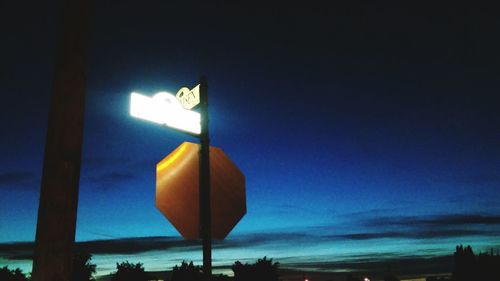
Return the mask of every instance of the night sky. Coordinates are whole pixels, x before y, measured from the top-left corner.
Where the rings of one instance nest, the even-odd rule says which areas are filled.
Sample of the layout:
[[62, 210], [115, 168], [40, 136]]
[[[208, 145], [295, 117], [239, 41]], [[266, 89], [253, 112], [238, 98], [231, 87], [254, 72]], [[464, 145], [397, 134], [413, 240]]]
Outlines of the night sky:
[[[184, 141], [197, 142], [191, 137], [129, 116], [129, 98], [132, 91], [151, 96], [160, 91], [176, 92], [181, 86], [195, 86], [201, 74], [208, 77], [211, 144], [223, 149], [246, 175], [247, 213], [226, 240], [214, 249], [214, 265], [268, 256], [292, 267], [312, 269], [318, 264], [367, 257], [439, 256], [452, 253], [457, 244], [471, 244], [477, 251], [500, 247], [500, 86], [498, 79], [500, 64], [500, 20], [493, 9], [457, 5], [383, 5], [375, 3], [326, 5], [203, 3], [185, 2], [178, 4], [161, 1], [95, 1], [90, 22], [85, 123], [76, 241], [118, 239], [123, 247], [93, 252], [100, 272], [114, 270], [114, 263], [125, 259], [142, 261], [147, 269], [160, 269], [184, 259], [201, 260], [199, 247], [181, 240], [175, 229], [155, 208], [155, 164]], [[30, 272], [30, 261], [14, 256], [11, 242], [34, 241], [48, 112], [53, 78], [56, 35], [58, 30], [56, 5], [41, 3], [3, 3], [0, 75], [2, 104], [0, 123], [0, 265], [20, 266]], [[145, 243], [151, 246], [128, 251], [124, 248]], [[155, 248], [157, 238], [169, 245]]]

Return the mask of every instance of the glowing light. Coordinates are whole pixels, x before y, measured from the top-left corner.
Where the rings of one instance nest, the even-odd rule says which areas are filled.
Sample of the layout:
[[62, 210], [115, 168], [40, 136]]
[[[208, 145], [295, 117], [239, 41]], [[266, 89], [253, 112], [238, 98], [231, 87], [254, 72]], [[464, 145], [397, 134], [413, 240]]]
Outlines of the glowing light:
[[201, 130], [200, 117], [200, 113], [184, 109], [183, 107], [173, 94], [166, 92], [160, 92], [152, 97], [148, 97], [134, 92], [131, 93], [130, 114], [134, 117], [143, 119], [184, 131], [195, 134], [200, 134]]

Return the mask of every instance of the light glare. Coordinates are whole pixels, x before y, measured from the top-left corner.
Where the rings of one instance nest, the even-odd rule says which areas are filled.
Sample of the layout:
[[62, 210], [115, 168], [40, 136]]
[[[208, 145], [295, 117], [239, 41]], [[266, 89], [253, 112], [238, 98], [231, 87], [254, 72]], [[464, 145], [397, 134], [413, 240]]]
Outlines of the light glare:
[[200, 119], [200, 113], [184, 109], [175, 96], [167, 92], [160, 92], [152, 97], [148, 97], [138, 93], [131, 93], [130, 115], [134, 117], [143, 119], [184, 131], [196, 134], [200, 134], [201, 130]]

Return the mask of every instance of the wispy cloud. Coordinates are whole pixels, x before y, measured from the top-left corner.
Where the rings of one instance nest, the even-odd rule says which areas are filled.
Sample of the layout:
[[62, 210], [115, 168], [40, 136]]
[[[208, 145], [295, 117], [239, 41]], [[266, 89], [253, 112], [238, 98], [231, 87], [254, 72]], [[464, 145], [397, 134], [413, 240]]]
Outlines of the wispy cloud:
[[166, 237], [143, 237], [139, 238], [129, 238], [106, 240], [100, 240], [81, 242], [77, 243], [79, 249], [95, 254], [132, 254], [156, 250], [162, 250], [174, 248], [186, 248], [198, 245], [196, 241], [183, 240], [178, 238]]
[[107, 190], [113, 189], [117, 187], [120, 187], [124, 184], [129, 183], [139, 178], [141, 173], [137, 170], [144, 166], [141, 161], [133, 160], [126, 156], [103, 157], [101, 156], [86, 156], [82, 162], [83, 167], [82, 169], [81, 182], [83, 186], [88, 186], [92, 189]]
[[119, 187], [121, 184], [133, 182], [137, 177], [134, 173], [127, 171], [121, 171], [111, 170], [109, 171], [101, 171], [96, 173], [92, 175], [84, 175], [82, 178], [82, 185], [88, 185], [95, 188], [102, 190], [107, 190], [112, 189], [115, 187]]
[[369, 226], [418, 226], [422, 227], [431, 226], [456, 226], [479, 225], [500, 225], [500, 215], [465, 214], [460, 214], [458, 215], [446, 215], [422, 217], [412, 216], [395, 216], [389, 217], [369, 218], [364, 223]]
[[122, 165], [126, 164], [130, 165], [134, 163], [136, 163], [130, 159], [131, 158], [126, 157], [108, 156], [110, 157], [94, 156], [88, 156], [83, 158], [83, 165], [84, 163], [86, 169], [98, 169], [107, 168], [113, 166]]
[[358, 240], [383, 239], [388, 238], [413, 239], [424, 239], [445, 238], [449, 238], [471, 236], [496, 236], [500, 233], [480, 230], [470, 230], [460, 229], [458, 230], [441, 230], [409, 231], [401, 232], [391, 231], [387, 232], [357, 233], [346, 234], [325, 236], [325, 237], [341, 239]]
[[[451, 239], [455, 241], [466, 241], [473, 236], [480, 236], [492, 242], [491, 246], [495, 246], [496, 237], [500, 236], [500, 216], [479, 214], [428, 216], [419, 217], [414, 216], [373, 217], [369, 214], [359, 214], [357, 232], [339, 232], [338, 225], [298, 229], [276, 232], [240, 234], [223, 241], [214, 241], [213, 248], [226, 256], [245, 261], [255, 257], [255, 253], [273, 256], [286, 268], [291, 268], [318, 271], [354, 271], [385, 268], [389, 264], [397, 264], [397, 268], [404, 268], [409, 274], [414, 269], [424, 265], [437, 272], [449, 265], [449, 259], [436, 257], [447, 252], [447, 248], [432, 246], [425, 248], [425, 242], [434, 239]], [[139, 237], [135, 238], [124, 238], [78, 242], [77, 247], [96, 256], [109, 255], [132, 255], [142, 258], [163, 255], [168, 252], [172, 259], [178, 259], [186, 256], [190, 257], [200, 249], [200, 242], [185, 240], [179, 237]], [[33, 253], [33, 243], [0, 243], [0, 257], [11, 260], [30, 260]], [[397, 242], [401, 247], [390, 251], [380, 251], [373, 247], [374, 242], [370, 240], [379, 240], [381, 244]], [[405, 239], [420, 240], [417, 248], [414, 241], [403, 243]], [[230, 262], [230, 258], [225, 257], [225, 263]], [[452, 246], [449, 251], [450, 256], [454, 250]]]
[[[315, 233], [326, 239], [333, 239], [338, 241], [353, 240], [396, 239], [408, 239], [425, 240], [430, 239], [469, 238], [474, 236], [487, 237], [496, 237], [500, 236], [500, 215], [472, 214], [461, 214], [426, 216], [411, 216], [391, 215], [389, 210], [381, 211], [359, 212], [349, 215], [349, 221], [345, 222], [319, 226], [311, 228], [311, 233]], [[346, 223], [350, 227], [343, 227]]]
[[[172, 249], [174, 248], [178, 251], [184, 251], [191, 250], [195, 247], [199, 247], [200, 242], [195, 240], [186, 240], [176, 237], [136, 237], [134, 238], [124, 238], [78, 242], [76, 246], [80, 249], [93, 254], [134, 254], [151, 251]], [[213, 249], [220, 249], [244, 247], [248, 247], [271, 244], [277, 241], [290, 241], [309, 237], [305, 234], [299, 233], [263, 233], [261, 234], [252, 234], [242, 235], [236, 239], [231, 239], [213, 242]], [[17, 242], [15, 243], [6, 243], [0, 244], [0, 256], [10, 259], [27, 259], [31, 258], [34, 242]]]
[[84, 169], [94, 170], [111, 169], [114, 167], [119, 167], [125, 169], [130, 169], [134, 170], [138, 168], [150, 167], [154, 167], [156, 165], [149, 160], [139, 159], [133, 158], [126, 155], [121, 156], [111, 156], [107, 157], [97, 156], [89, 156], [84, 158], [82, 162], [84, 166]]
[[12, 260], [21, 260], [32, 259], [32, 258], [34, 243], [30, 242], [16, 242], [14, 243], [4, 243], [0, 244], [0, 257], [1, 257]]
[[[182, 240], [182, 239], [166, 237], [141, 237], [139, 238], [129, 238], [102, 240], [98, 240], [81, 242], [77, 242], [77, 248], [84, 251], [94, 254], [134, 254], [156, 250], [163, 250], [173, 248], [182, 248], [200, 244], [195, 241]], [[14, 259], [31, 259], [33, 254], [34, 244], [33, 242], [17, 242], [15, 243], [6, 243], [0, 244], [0, 255], [5, 258], [13, 260]]]
[[[224, 267], [228, 266], [237, 259], [244, 262], [253, 262], [252, 256], [242, 255], [243, 251], [248, 254], [257, 249], [263, 249], [264, 255], [278, 243], [282, 243], [291, 250], [284, 255], [271, 256], [281, 264], [282, 268], [305, 271], [328, 272], [335, 272], [384, 270], [389, 265], [400, 270], [403, 274], [419, 273], [423, 269], [427, 272], [445, 272], [451, 269], [453, 248], [443, 252], [438, 253], [421, 250], [414, 252], [373, 252], [365, 253], [358, 251], [349, 251], [341, 253], [337, 250], [326, 255], [311, 251], [294, 254], [294, 247], [308, 242], [319, 245], [326, 241], [337, 240], [344, 244], [346, 240], [364, 240], [382, 238], [392, 238], [396, 239], [411, 237], [415, 238], [440, 237], [445, 237], [476, 234], [476, 232], [460, 232], [455, 234], [444, 232], [427, 233], [424, 231], [410, 236], [406, 232], [359, 233], [340, 235], [328, 237], [304, 233], [265, 233], [240, 235], [236, 238], [222, 241], [214, 242], [214, 250], [222, 252], [226, 249], [237, 249], [234, 256], [224, 258]], [[139, 237], [137, 238], [127, 238], [78, 242], [77, 247], [92, 254], [96, 257], [103, 255], [117, 255], [115, 259], [120, 260], [120, 255], [133, 255], [145, 261], [154, 261], [159, 256], [171, 256], [170, 262], [180, 262], [183, 256], [192, 257], [192, 252], [200, 250], [200, 242], [171, 237]], [[0, 257], [10, 260], [28, 260], [32, 258], [34, 243], [8, 243], [0, 244]], [[100, 260], [106, 263], [98, 266], [105, 268], [113, 268], [114, 262], [107, 259]], [[324, 247], [332, 246], [327, 243]]]
[[130, 172], [118, 171], [108, 171], [110, 172], [103, 173], [99, 175], [90, 177], [88, 179], [89, 181], [97, 183], [110, 183], [114, 182], [127, 181], [135, 178], [134, 174]]
[[293, 269], [300, 269], [304, 271], [315, 272], [337, 272], [345, 275], [345, 272], [383, 272], [390, 269], [395, 270], [397, 274], [407, 275], [414, 274], [421, 274], [422, 272], [431, 273], [436, 273], [451, 272], [453, 264], [453, 258], [450, 251], [450, 255], [433, 257], [415, 256], [403, 256], [386, 254], [378, 256], [377, 255], [361, 256], [341, 261], [309, 262], [302, 261], [298, 262], [292, 262], [284, 264], [285, 267]]

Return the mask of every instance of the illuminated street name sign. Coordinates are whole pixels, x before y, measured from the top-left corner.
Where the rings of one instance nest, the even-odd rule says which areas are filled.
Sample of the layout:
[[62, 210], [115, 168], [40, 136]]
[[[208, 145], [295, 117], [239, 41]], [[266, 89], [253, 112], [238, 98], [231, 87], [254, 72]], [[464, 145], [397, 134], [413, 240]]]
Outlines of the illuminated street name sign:
[[191, 109], [193, 108], [200, 103], [200, 95], [199, 91], [200, 85], [195, 86], [191, 91], [188, 87], [183, 87], [177, 92], [176, 96], [177, 98], [185, 109]]
[[165, 92], [160, 92], [151, 97], [145, 96], [141, 94], [133, 92], [131, 93], [130, 114], [131, 116], [143, 119], [184, 131], [198, 135], [201, 131], [200, 118], [200, 113], [183, 108], [179, 100], [172, 94]]

